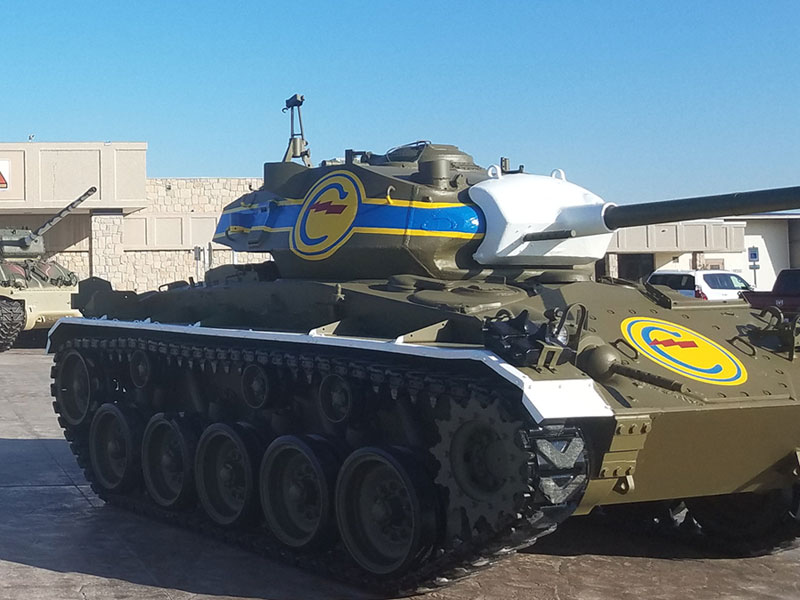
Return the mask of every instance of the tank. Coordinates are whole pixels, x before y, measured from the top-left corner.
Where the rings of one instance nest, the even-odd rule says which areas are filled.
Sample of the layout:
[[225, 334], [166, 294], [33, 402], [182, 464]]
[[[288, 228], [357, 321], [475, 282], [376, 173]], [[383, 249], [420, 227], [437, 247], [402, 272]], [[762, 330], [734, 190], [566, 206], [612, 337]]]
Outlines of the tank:
[[0, 352], [8, 350], [22, 331], [50, 328], [59, 318], [66, 316], [80, 316], [79, 312], [71, 307], [71, 296], [78, 291], [78, 276], [58, 263], [44, 259], [43, 235], [94, 193], [97, 189], [93, 187], [34, 230], [24, 229], [0, 229]]
[[[177, 283], [143, 294], [113, 290], [101, 280], [84, 282], [77, 300], [84, 317], [61, 319], [50, 332], [48, 349], [54, 356], [52, 393], [60, 424], [95, 492], [107, 502], [243, 544], [279, 559], [356, 584], [396, 593], [428, 589], [476, 572], [551, 532], [568, 517], [626, 505], [665, 523], [680, 507], [699, 538], [742, 553], [765, 552], [795, 537], [800, 467], [800, 374], [794, 362], [797, 330], [773, 313], [763, 315], [741, 300], [715, 303], [685, 297], [667, 288], [613, 279], [594, 280], [593, 264], [604, 256], [614, 231], [621, 227], [800, 207], [800, 187], [618, 206], [566, 180], [561, 170], [541, 177], [508, 168], [508, 160], [484, 170], [456, 146], [419, 141], [380, 154], [348, 150], [344, 157], [312, 167], [302, 131], [295, 133], [294, 121], [285, 160], [264, 164], [264, 186], [224, 208], [214, 240], [239, 252], [270, 252], [274, 260], [256, 265], [229, 265], [210, 270], [202, 283]], [[293, 96], [286, 109], [299, 112], [303, 97]]]

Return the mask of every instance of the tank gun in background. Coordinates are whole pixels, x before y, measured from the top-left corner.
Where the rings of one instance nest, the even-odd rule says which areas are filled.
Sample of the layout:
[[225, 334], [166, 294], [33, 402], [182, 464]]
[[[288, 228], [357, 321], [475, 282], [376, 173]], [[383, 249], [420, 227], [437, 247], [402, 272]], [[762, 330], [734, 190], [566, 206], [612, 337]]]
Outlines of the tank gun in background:
[[35, 229], [0, 229], [0, 352], [9, 349], [22, 331], [48, 328], [60, 318], [66, 316], [75, 316], [79, 314], [71, 305], [72, 294], [77, 291], [78, 275], [54, 261], [44, 260], [45, 247], [42, 236], [98, 190], [93, 186]]
[[41, 256], [45, 250], [42, 241], [44, 234], [77, 208], [97, 191], [96, 187], [92, 186], [80, 196], [71, 202], [52, 217], [47, 220], [34, 230], [20, 229], [0, 229], [0, 258], [25, 258]]

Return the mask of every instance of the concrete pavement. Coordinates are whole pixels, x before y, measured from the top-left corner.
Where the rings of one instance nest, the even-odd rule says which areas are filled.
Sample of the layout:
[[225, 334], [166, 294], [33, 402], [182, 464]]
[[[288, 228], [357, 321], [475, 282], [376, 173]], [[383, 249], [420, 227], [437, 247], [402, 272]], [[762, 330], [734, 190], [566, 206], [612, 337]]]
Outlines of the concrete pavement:
[[[0, 354], [0, 600], [133, 598], [150, 599], [226, 598], [297, 599], [367, 598], [364, 593], [244, 552], [237, 548], [106, 506], [93, 496], [64, 441], [52, 410], [49, 389], [50, 358], [40, 349], [17, 349]], [[800, 593], [800, 549], [765, 557], [738, 560], [703, 558], [677, 542], [628, 536], [584, 519], [572, 519], [557, 533], [541, 541], [534, 548], [470, 579], [425, 596], [428, 600], [537, 598], [559, 600], [658, 599], [799, 599]]]

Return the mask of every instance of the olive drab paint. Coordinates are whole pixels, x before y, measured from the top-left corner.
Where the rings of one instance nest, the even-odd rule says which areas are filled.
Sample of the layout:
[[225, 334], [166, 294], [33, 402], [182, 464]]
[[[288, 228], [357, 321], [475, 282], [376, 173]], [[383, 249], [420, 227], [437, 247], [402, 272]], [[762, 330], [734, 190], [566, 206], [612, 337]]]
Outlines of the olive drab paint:
[[[509, 170], [507, 160], [485, 170], [455, 146], [419, 141], [380, 154], [347, 150], [344, 158], [312, 166], [307, 142], [293, 125], [304, 99], [297, 94], [285, 102], [293, 122], [285, 160], [264, 164], [264, 187], [232, 202], [221, 215], [214, 240], [238, 251], [270, 252], [273, 260], [258, 264], [226, 265], [207, 271], [203, 285], [172, 284], [150, 293], [117, 292], [95, 281], [82, 283], [76, 302], [85, 318], [60, 320], [49, 334], [49, 351], [55, 355], [52, 392], [60, 422], [100, 493], [125, 494], [124, 502], [143, 514], [182, 513], [255, 538], [260, 532], [244, 509], [261, 509], [274, 535], [257, 539], [276, 556], [349, 578], [350, 582], [379, 581], [383, 590], [410, 592], [476, 568], [488, 553], [535, 539], [572, 514], [585, 514], [600, 506], [641, 503], [664, 508], [684, 502], [705, 543], [748, 536], [748, 547], [780, 545], [800, 534], [796, 520], [800, 465], [799, 331], [776, 310], [765, 316], [741, 299], [717, 302], [685, 297], [668, 288], [619, 280], [594, 281], [593, 261], [603, 256], [615, 229], [632, 225], [800, 207], [800, 187], [616, 207], [568, 180]], [[150, 475], [175, 463], [144, 433], [141, 452], [125, 463], [125, 473], [96, 477], [128, 444], [106, 443], [115, 431], [139, 432], [145, 424], [174, 432], [198, 479], [175, 495]], [[325, 494], [304, 494], [287, 475], [301, 462], [304, 475]], [[285, 501], [310, 502], [309, 497], [328, 504], [289, 511]], [[100, 389], [113, 393], [114, 403], [93, 400]]]

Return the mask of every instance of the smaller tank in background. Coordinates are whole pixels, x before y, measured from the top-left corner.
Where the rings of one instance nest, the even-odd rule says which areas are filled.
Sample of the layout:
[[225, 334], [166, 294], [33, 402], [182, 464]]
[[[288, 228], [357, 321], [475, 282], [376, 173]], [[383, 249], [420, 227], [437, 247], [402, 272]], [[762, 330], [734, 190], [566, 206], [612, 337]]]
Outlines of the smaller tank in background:
[[79, 312], [71, 308], [71, 295], [77, 291], [78, 275], [56, 262], [43, 259], [44, 251], [43, 235], [97, 191], [92, 186], [82, 195], [34, 230], [0, 228], [0, 352], [7, 350], [12, 346], [21, 332], [36, 329], [50, 328], [59, 318], [66, 316], [80, 316]]

